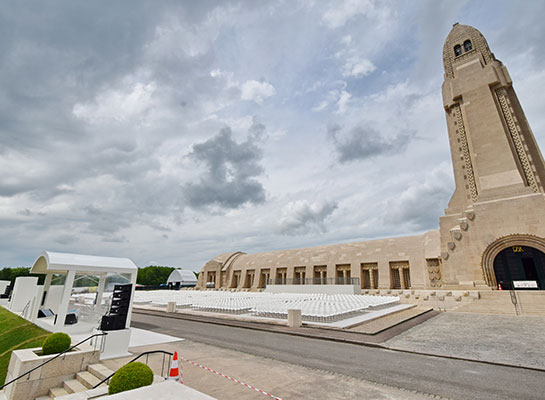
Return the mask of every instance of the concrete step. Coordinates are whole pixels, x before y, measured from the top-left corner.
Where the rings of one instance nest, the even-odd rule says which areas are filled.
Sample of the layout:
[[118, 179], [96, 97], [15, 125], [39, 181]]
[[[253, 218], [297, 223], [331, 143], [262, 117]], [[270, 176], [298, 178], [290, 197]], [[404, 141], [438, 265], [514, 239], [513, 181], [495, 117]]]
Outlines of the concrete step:
[[76, 393], [68, 394], [64, 396], [56, 398], [55, 400], [82, 400], [95, 399], [99, 398], [108, 394], [108, 386], [100, 386], [98, 388]]
[[69, 393], [75, 393], [84, 391], [87, 389], [79, 380], [75, 379], [71, 379], [63, 382], [63, 386], [65, 390]]
[[49, 396], [40, 396], [38, 397], [37, 397], [33, 400], [51, 400], [53, 399]]
[[86, 388], [91, 389], [96, 385], [100, 383], [102, 379], [100, 379], [94, 375], [87, 371], [83, 371], [76, 374], [76, 379], [83, 384]]
[[[512, 302], [510, 292], [508, 291], [482, 291], [480, 299], [470, 304], [464, 305], [457, 308], [453, 311], [461, 312], [490, 313], [495, 314], [516, 315], [515, 307]], [[526, 315], [545, 316], [545, 291], [516, 291], [516, 295], [518, 300], [519, 310], [522, 309], [522, 315]]]
[[49, 389], [49, 397], [53, 399], [54, 399], [57, 397], [63, 396], [69, 394], [69, 393], [67, 390], [62, 387], [55, 387], [57, 388], [53, 388]]
[[88, 366], [87, 371], [91, 373], [93, 375], [101, 380], [102, 380], [114, 373], [115, 372], [101, 364], [93, 364]]

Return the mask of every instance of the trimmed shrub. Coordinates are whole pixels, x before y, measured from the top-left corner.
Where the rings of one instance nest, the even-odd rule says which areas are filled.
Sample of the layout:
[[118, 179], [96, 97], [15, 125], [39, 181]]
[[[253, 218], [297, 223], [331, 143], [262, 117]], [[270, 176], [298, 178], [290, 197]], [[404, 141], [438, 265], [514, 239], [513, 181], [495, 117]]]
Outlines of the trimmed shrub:
[[42, 348], [42, 355], [57, 354], [69, 349], [71, 344], [71, 340], [70, 336], [65, 333], [58, 332], [52, 334], [47, 337], [43, 343]]
[[118, 369], [111, 379], [108, 389], [108, 394], [113, 394], [129, 390], [132, 390], [144, 386], [151, 385], [153, 381], [153, 372], [147, 365], [139, 362], [132, 362]]

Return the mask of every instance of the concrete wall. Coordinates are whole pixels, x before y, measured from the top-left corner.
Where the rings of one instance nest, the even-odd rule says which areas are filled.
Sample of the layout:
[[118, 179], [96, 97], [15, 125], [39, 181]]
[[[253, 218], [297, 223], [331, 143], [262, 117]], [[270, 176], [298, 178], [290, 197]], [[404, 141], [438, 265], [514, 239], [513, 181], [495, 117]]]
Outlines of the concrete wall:
[[10, 284], [10, 281], [0, 280], [0, 294], [4, 294], [5, 291], [7, 286]]
[[335, 294], [360, 294], [361, 290], [359, 286], [355, 285], [270, 285], [265, 288], [264, 292], [273, 293], [312, 293]]
[[37, 283], [39, 278], [35, 277], [19, 277], [16, 278], [12, 294], [11, 300], [9, 304], [9, 309], [14, 312], [21, 312], [29, 301], [31, 302], [33, 298], [37, 295], [38, 287]]
[[[91, 346], [83, 345], [76, 351], [72, 351], [29, 374], [27, 379], [22, 379], [6, 387], [5, 393], [8, 400], [29, 399], [33, 399], [37, 397], [47, 395], [50, 388], [62, 386], [63, 381], [74, 378], [75, 373], [86, 370], [88, 365], [94, 364], [99, 362], [100, 350], [94, 350]], [[6, 378], [7, 382], [27, 371], [54, 357], [56, 355], [41, 356], [36, 353], [42, 350], [38, 348], [31, 349], [17, 350], [12, 352]]]
[[[61, 301], [64, 285], [55, 285], [50, 287], [47, 296], [46, 301], [42, 308], [50, 309], [56, 314], [58, 310], [59, 305]], [[41, 297], [40, 300], [41, 302]]]

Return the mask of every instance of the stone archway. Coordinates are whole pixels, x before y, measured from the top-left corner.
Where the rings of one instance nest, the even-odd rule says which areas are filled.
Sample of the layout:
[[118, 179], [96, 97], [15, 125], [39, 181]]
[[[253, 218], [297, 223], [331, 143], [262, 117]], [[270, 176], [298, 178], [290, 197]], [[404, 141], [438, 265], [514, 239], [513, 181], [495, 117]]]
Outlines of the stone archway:
[[498, 287], [494, 269], [494, 261], [497, 255], [503, 250], [512, 246], [524, 246], [531, 247], [545, 253], [545, 239], [537, 236], [525, 234], [514, 234], [508, 236], [502, 237], [491, 243], [486, 249], [483, 254], [481, 263], [484, 277], [486, 284], [494, 289]]

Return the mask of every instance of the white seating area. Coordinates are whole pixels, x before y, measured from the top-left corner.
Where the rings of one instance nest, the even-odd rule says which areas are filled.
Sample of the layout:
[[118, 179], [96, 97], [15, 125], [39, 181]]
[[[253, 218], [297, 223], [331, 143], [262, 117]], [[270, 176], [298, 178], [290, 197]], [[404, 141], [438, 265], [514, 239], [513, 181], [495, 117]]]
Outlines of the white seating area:
[[147, 305], [165, 307], [168, 302], [176, 302], [177, 308], [190, 308], [195, 310], [235, 314], [250, 314], [261, 317], [287, 319], [288, 309], [301, 309], [303, 320], [318, 322], [332, 322], [351, 317], [357, 314], [398, 303], [400, 297], [392, 296], [378, 296], [339, 294], [334, 295], [322, 294], [274, 293], [256, 292], [198, 291], [191, 290], [185, 291], [159, 290], [155, 291], [135, 291], [134, 305]]

